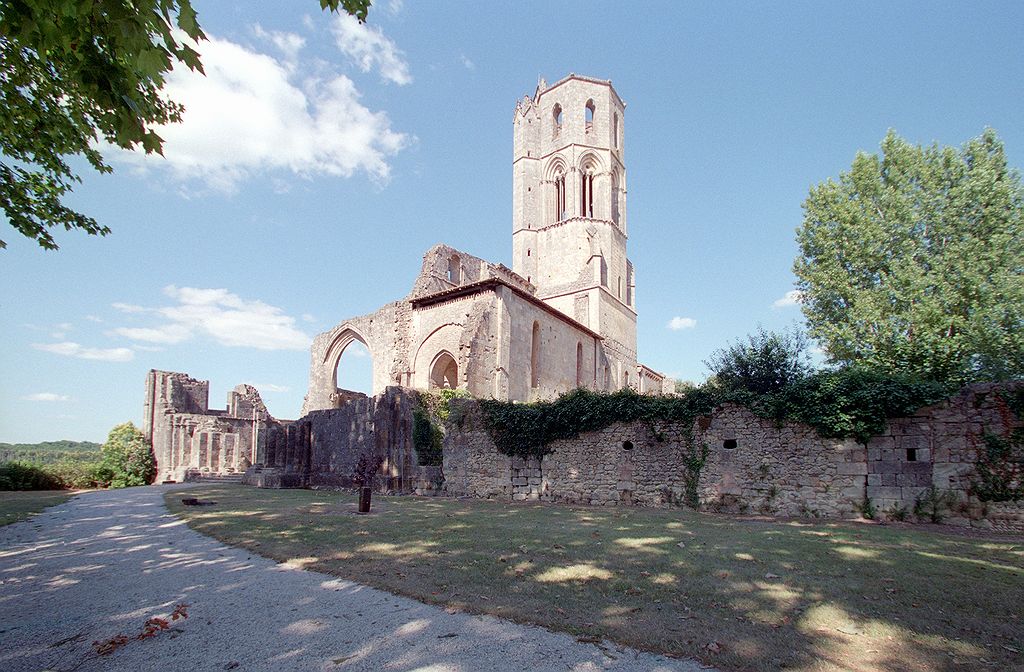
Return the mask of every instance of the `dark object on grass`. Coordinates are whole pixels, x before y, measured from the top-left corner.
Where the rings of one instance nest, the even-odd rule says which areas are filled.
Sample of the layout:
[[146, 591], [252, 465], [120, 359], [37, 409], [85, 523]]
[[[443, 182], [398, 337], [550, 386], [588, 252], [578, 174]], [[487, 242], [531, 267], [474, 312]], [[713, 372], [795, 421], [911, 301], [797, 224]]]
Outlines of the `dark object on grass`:
[[358, 513], [363, 514], [369, 513], [371, 502], [371, 495], [372, 489], [368, 485], [360, 488], [359, 492]]
[[181, 501], [183, 505], [188, 506], [211, 506], [216, 504], [216, 502], [210, 501], [202, 501], [197, 498], [191, 497], [189, 498], [182, 498]]

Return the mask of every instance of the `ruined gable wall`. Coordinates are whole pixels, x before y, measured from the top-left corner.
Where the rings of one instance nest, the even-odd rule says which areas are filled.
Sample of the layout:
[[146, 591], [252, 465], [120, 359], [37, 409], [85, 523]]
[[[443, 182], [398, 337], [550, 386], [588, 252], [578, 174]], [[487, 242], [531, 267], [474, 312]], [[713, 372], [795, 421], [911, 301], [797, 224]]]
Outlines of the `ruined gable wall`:
[[337, 407], [342, 398], [337, 395], [336, 371], [338, 363], [345, 349], [355, 340], [364, 342], [372, 358], [373, 377], [372, 394], [381, 394], [388, 385], [409, 384], [403, 377], [408, 370], [412, 316], [412, 309], [407, 301], [398, 301], [386, 305], [374, 313], [342, 321], [331, 329], [316, 336], [311, 347], [309, 387], [302, 409], [302, 416], [312, 411]]
[[281, 424], [270, 415], [257, 390], [250, 385], [239, 385], [229, 392], [225, 410], [207, 408], [209, 383], [195, 379], [183, 373], [152, 370], [147, 374], [143, 429], [152, 446], [157, 465], [157, 482], [165, 480], [184, 481], [192, 474], [210, 473], [219, 474], [242, 472], [253, 463], [254, 414], [262, 429]]

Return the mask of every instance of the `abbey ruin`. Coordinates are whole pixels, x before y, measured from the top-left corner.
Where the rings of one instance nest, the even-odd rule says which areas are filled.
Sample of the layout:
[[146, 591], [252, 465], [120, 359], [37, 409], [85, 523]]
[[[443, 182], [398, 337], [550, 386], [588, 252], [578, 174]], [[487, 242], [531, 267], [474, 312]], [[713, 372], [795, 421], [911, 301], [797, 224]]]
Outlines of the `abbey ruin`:
[[[866, 443], [822, 438], [809, 426], [765, 420], [729, 404], [689, 426], [665, 426], [655, 438], [648, 423], [624, 423], [555, 444], [543, 459], [521, 460], [500, 453], [481, 424], [473, 399], [460, 401], [466, 422], [446, 430], [441, 458], [428, 464], [414, 446], [414, 419], [421, 391], [456, 388], [475, 398], [522, 402], [549, 399], [579, 387], [602, 392], [628, 388], [642, 394], [671, 394], [671, 380], [637, 361], [636, 272], [628, 257], [623, 102], [609, 82], [571, 74], [550, 86], [544, 82], [516, 104], [513, 120], [513, 190], [512, 269], [439, 243], [428, 251], [409, 295], [368, 315], [345, 319], [312, 341], [308, 390], [299, 420], [285, 421], [271, 417], [254, 387], [239, 386], [229, 394], [225, 409], [209, 410], [208, 384], [180, 373], [150, 371], [146, 384], [144, 431], [156, 454], [160, 480], [184, 480], [206, 474], [242, 474], [250, 484], [268, 487], [347, 486], [359, 454], [372, 451], [387, 457], [380, 478], [384, 490], [597, 504], [664, 506], [682, 501], [685, 436], [710, 448], [698, 493], [700, 502], [726, 510], [833, 517], [849, 515], [867, 498], [881, 507], [908, 508], [932, 485], [966, 496], [984, 432], [1009, 433], [1022, 424], [1003, 413], [992, 388], [974, 388], [907, 418], [891, 419], [885, 432]], [[338, 388], [337, 367], [344, 351], [356, 341], [365, 345], [373, 359], [372, 396]], [[988, 524], [1024, 527], [1024, 507], [1010, 504], [985, 511]], [[979, 518], [965, 509], [959, 519]]]

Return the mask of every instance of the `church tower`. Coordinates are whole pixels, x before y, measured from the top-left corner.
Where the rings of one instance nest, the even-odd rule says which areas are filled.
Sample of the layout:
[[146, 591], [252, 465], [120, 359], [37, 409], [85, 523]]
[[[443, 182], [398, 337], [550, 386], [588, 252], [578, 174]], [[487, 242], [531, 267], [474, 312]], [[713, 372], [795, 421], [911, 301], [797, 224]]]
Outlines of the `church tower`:
[[532, 99], [528, 95], [517, 103], [514, 118], [513, 195], [513, 270], [534, 284], [540, 299], [604, 337], [605, 369], [597, 382], [599, 389], [615, 389], [636, 383], [636, 322], [634, 269], [626, 254], [627, 229], [623, 123], [625, 104], [608, 81], [571, 74], [551, 85], [541, 80]]

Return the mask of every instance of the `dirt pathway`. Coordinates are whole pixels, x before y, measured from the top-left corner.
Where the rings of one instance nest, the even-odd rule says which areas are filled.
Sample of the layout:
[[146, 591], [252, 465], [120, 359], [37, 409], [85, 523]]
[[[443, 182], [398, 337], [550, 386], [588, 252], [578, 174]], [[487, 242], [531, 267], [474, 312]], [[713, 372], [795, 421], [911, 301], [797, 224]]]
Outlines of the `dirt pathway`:
[[[446, 611], [323, 574], [286, 567], [195, 533], [168, 512], [163, 504], [164, 486], [87, 493], [24, 522], [0, 528], [0, 669], [10, 672], [125, 670], [184, 672], [192, 670], [285, 671], [420, 670], [460, 672], [473, 670], [688, 671], [707, 669], [691, 662], [650, 655], [610, 644], [581, 643], [569, 636], [501, 620]], [[134, 639], [149, 617], [167, 615], [179, 604], [187, 604], [188, 618], [172, 622], [171, 628], [145, 640]], [[93, 641], [109, 641], [121, 633], [131, 638], [110, 655], [101, 657], [95, 653]]]

